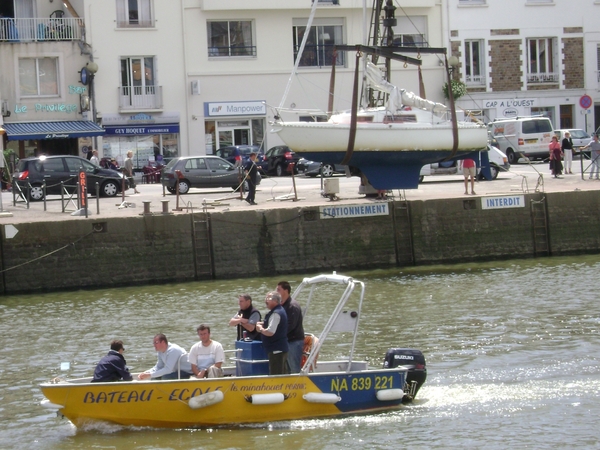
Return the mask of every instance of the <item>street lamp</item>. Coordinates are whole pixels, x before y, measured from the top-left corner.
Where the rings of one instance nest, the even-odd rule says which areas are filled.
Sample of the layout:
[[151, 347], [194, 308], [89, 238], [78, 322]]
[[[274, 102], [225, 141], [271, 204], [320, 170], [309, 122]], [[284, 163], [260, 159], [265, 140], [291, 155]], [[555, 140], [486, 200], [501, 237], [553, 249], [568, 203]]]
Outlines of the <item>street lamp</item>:
[[[85, 85], [89, 85], [89, 96], [88, 101], [87, 108], [89, 111], [89, 103], [91, 100], [92, 120], [96, 124], [97, 117], [97, 113], [95, 101], [94, 80], [95, 75], [98, 70], [98, 65], [92, 61], [87, 63], [86, 62], [86, 66], [82, 68], [80, 73], [81, 77], [81, 82]], [[97, 136], [94, 136], [94, 148], [97, 149]], [[84, 106], [83, 101], [81, 105], [83, 112]]]

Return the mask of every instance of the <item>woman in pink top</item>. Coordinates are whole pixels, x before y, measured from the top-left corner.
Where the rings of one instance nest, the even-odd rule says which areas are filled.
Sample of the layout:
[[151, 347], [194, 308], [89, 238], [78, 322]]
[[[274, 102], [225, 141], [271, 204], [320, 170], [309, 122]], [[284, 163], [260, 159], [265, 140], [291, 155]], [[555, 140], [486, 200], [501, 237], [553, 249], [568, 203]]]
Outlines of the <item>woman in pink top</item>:
[[550, 159], [550, 168], [555, 178], [557, 178], [561, 175], [562, 171], [562, 161], [561, 163], [562, 156], [562, 152], [560, 143], [558, 141], [558, 136], [552, 136], [552, 140], [549, 145]]
[[474, 195], [476, 194], [474, 190], [474, 184], [476, 172], [476, 165], [474, 160], [468, 158], [463, 160], [463, 170], [465, 189], [465, 194], [468, 194], [468, 183], [470, 177], [471, 189], [471, 194]]

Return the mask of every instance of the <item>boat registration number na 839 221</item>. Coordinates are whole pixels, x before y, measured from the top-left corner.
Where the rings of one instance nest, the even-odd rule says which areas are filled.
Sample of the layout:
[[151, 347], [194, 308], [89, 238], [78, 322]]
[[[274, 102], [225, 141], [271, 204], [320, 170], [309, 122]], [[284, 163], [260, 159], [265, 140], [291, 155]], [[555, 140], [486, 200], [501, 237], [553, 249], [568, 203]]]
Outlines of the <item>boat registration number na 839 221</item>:
[[383, 389], [389, 389], [393, 387], [394, 376], [391, 375], [387, 376], [363, 377], [352, 377], [351, 379], [345, 378], [333, 378], [331, 381], [331, 392], [340, 392], [349, 390], [356, 391], [369, 390], [374, 388], [378, 390]]

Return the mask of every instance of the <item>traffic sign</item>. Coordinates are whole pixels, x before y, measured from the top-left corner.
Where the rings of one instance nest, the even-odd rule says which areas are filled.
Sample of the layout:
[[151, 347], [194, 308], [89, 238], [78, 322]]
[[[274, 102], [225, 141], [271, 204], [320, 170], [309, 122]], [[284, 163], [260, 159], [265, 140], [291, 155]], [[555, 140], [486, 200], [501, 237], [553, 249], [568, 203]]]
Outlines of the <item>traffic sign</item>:
[[592, 99], [588, 94], [581, 96], [580, 99], [579, 103], [582, 108], [585, 109], [589, 109], [592, 105], [593, 100]]

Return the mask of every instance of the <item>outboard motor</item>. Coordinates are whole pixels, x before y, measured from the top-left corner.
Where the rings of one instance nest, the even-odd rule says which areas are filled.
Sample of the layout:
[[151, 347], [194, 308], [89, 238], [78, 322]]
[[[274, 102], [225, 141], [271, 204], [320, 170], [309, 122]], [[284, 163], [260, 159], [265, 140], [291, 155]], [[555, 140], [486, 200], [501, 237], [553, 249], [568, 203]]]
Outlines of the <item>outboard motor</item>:
[[427, 376], [427, 372], [425, 358], [423, 354], [420, 350], [403, 348], [390, 348], [386, 353], [383, 368], [394, 368], [398, 366], [404, 366], [408, 368], [406, 379], [406, 384], [404, 388], [405, 395], [402, 402], [410, 402], [415, 398], [418, 391], [425, 381]]

